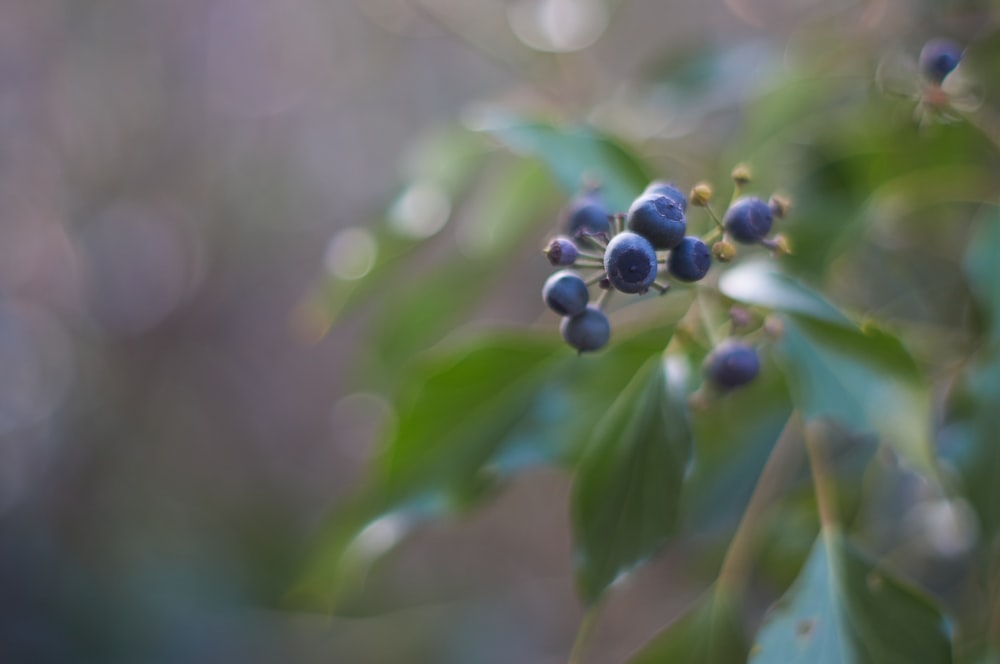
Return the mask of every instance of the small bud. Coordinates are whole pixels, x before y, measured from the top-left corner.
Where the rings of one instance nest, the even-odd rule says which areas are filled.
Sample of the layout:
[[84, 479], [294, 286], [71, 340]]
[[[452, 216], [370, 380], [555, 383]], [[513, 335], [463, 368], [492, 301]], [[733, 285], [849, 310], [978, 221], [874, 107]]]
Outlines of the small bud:
[[697, 206], [706, 206], [711, 199], [713, 194], [713, 190], [710, 184], [706, 182], [700, 182], [693, 187], [689, 196], [691, 204]]
[[730, 308], [729, 314], [734, 328], [744, 328], [749, 326], [752, 318], [750, 312], [745, 308], [738, 306], [734, 306]]
[[778, 341], [783, 334], [784, 328], [784, 323], [779, 317], [772, 315], [766, 318], [763, 327], [765, 334], [773, 340]]
[[787, 197], [775, 194], [769, 200], [769, 206], [773, 215], [777, 218], [782, 219], [786, 217], [791, 207], [791, 201]]
[[566, 266], [573, 265], [579, 256], [579, 251], [577, 247], [569, 238], [563, 237], [557, 237], [552, 240], [548, 246], [543, 252], [553, 266]]
[[750, 182], [752, 178], [750, 168], [745, 164], [741, 163], [734, 168], [731, 174], [733, 181], [740, 186], [744, 185]]
[[721, 262], [730, 262], [736, 255], [736, 248], [732, 243], [723, 240], [713, 244], [712, 251], [714, 257]]

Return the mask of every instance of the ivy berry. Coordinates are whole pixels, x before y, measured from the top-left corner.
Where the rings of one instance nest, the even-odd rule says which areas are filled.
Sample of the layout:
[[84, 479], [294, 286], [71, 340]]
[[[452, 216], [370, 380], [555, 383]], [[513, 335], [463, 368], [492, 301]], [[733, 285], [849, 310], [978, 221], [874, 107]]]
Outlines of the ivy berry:
[[728, 391], [748, 384], [758, 375], [760, 368], [759, 358], [755, 348], [744, 343], [733, 339], [729, 339], [719, 344], [706, 358], [704, 365], [704, 369], [707, 381], [719, 391]]
[[569, 238], [561, 236], [553, 239], [546, 248], [544, 252], [550, 263], [554, 266], [566, 266], [573, 265], [579, 257], [579, 250], [575, 243]]
[[739, 199], [732, 204], [724, 216], [723, 221], [726, 230], [733, 239], [742, 244], [754, 244], [760, 242], [770, 232], [773, 221], [773, 212], [769, 204], [757, 197], [748, 196]]
[[591, 234], [609, 234], [611, 230], [610, 220], [612, 215], [610, 210], [601, 197], [595, 192], [591, 191], [577, 196], [573, 199], [564, 211], [564, 226], [568, 234], [574, 237]]
[[928, 41], [921, 50], [919, 57], [919, 69], [923, 76], [935, 84], [940, 84], [961, 62], [963, 54], [962, 48], [950, 40], [938, 38]]
[[654, 247], [644, 236], [628, 231], [617, 234], [609, 243], [604, 254], [604, 266], [608, 280], [616, 290], [626, 293], [644, 293], [654, 284], [658, 270], [658, 260]]
[[583, 312], [587, 306], [589, 299], [589, 292], [586, 284], [582, 277], [569, 270], [561, 270], [551, 275], [544, 284], [542, 292], [543, 299], [548, 307], [556, 313], [565, 316], [574, 316]]
[[685, 195], [674, 183], [656, 180], [649, 184], [643, 192], [645, 194], [653, 194], [665, 196], [679, 206], [682, 212], [686, 213], [688, 205], [687, 199]]
[[626, 225], [629, 230], [646, 238], [656, 250], [666, 250], [673, 249], [683, 240], [687, 227], [684, 209], [679, 202], [661, 194], [647, 193], [636, 199], [631, 206], [626, 217]]
[[711, 266], [712, 258], [710, 249], [700, 238], [689, 236], [683, 239], [681, 243], [670, 252], [667, 262], [667, 268], [670, 274], [681, 281], [690, 282], [696, 282], [705, 277]]
[[582, 312], [576, 315], [563, 317], [560, 328], [561, 334], [566, 342], [581, 353], [600, 349], [608, 343], [611, 329], [609, 320], [604, 312], [598, 306], [588, 304]]

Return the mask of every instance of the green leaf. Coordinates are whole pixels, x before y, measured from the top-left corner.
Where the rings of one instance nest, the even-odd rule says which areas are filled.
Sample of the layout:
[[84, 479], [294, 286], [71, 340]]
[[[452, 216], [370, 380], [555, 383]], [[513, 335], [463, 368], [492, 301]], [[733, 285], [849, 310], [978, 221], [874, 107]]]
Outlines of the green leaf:
[[996, 260], [1000, 252], [1000, 218], [995, 213], [981, 220], [979, 226], [969, 244], [964, 263], [965, 270], [975, 297], [987, 315], [991, 338], [1000, 341], [1000, 261]]
[[876, 432], [917, 468], [931, 475], [935, 473], [930, 431], [930, 391], [912, 357], [897, 337], [871, 326], [860, 329], [827, 300], [803, 284], [784, 274], [773, 263], [755, 262], [729, 270], [720, 280], [720, 288], [724, 294], [741, 302], [765, 307], [788, 314], [781, 339], [777, 346], [779, 364], [788, 378], [794, 403], [807, 419], [831, 418], [859, 433]]
[[714, 590], [698, 601], [697, 605], [674, 623], [667, 627], [629, 660], [629, 664], [744, 664], [747, 660], [747, 645], [738, 603], [734, 597], [723, 591]]
[[651, 180], [650, 171], [631, 151], [610, 137], [586, 126], [557, 127], [550, 124], [514, 118], [499, 118], [487, 131], [515, 153], [542, 159], [566, 191], [577, 191], [587, 178], [594, 179], [600, 184], [608, 202], [614, 210], [623, 211]]
[[670, 338], [670, 327], [647, 320], [635, 327], [616, 330], [612, 347], [598, 354], [578, 356], [551, 331], [542, 336], [532, 333], [492, 332], [429, 352], [407, 372], [402, 395], [397, 400], [398, 422], [386, 441], [384, 453], [368, 485], [355, 500], [335, 513], [321, 531], [290, 599], [297, 606], [331, 608], [349, 597], [373, 559], [386, 551], [423, 520], [449, 510], [468, 506], [495, 482], [526, 467], [554, 463], [571, 464], [578, 456], [584, 440], [617, 396], [651, 357], [661, 355]]
[[863, 331], [804, 317], [789, 317], [786, 322], [777, 355], [781, 367], [788, 377], [794, 402], [807, 420], [831, 418], [856, 431], [877, 433], [916, 468], [933, 476], [936, 472], [930, 434], [931, 395], [913, 360], [898, 338], [874, 328], [867, 328]]
[[781, 271], [773, 261], [758, 260], [744, 263], [729, 269], [720, 277], [719, 288], [723, 294], [742, 303], [764, 307], [774, 310], [845, 326], [853, 326], [851, 320], [821, 295]]
[[952, 660], [948, 627], [938, 608], [925, 596], [885, 573], [852, 546], [834, 526], [823, 530], [798, 580], [761, 630], [750, 654], [753, 664], [910, 664], [914, 662], [944, 664]]
[[752, 383], [721, 398], [713, 399], [707, 407], [694, 410], [692, 419], [695, 443], [693, 470], [685, 481], [682, 504], [685, 530], [699, 532], [718, 528], [722, 523], [733, 523], [742, 515], [772, 448], [785, 427], [793, 408], [786, 379], [771, 359], [771, 352], [761, 352], [762, 365], [760, 374]]
[[1000, 429], [1000, 410], [997, 406], [997, 396], [1000, 392], [1000, 346], [992, 346], [976, 357], [952, 393], [949, 405], [949, 420], [942, 434], [942, 455], [957, 471], [963, 494], [977, 514], [983, 541], [990, 544], [1000, 533], [1000, 447], [997, 443], [997, 433]]
[[670, 337], [669, 329], [660, 324], [629, 335], [627, 329], [619, 332], [612, 347], [599, 354], [576, 356], [553, 331], [540, 336], [532, 333], [493, 333], [426, 354], [421, 362], [407, 372], [407, 381], [398, 400], [398, 420], [379, 467], [378, 485], [396, 500], [409, 500], [418, 495], [460, 495], [485, 475], [501, 477], [524, 466], [572, 459], [600, 416], [648, 358], [663, 351]]
[[571, 498], [572, 520], [577, 543], [578, 585], [584, 600], [594, 602], [616, 578], [655, 554], [663, 547], [676, 526], [683, 479], [691, 456], [691, 434], [687, 405], [687, 368], [680, 359], [664, 361], [658, 357], [650, 360], [618, 398], [598, 427], [580, 463]]

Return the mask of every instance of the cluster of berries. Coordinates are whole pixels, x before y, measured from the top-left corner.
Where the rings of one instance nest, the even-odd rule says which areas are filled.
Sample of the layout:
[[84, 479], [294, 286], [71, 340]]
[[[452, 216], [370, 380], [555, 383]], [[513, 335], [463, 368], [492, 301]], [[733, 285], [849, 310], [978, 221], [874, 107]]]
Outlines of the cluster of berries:
[[[740, 188], [751, 180], [745, 165], [732, 171], [737, 190], [731, 205], [720, 219], [711, 208], [712, 187], [704, 182], [697, 185], [687, 195], [671, 182], [653, 181], [623, 214], [613, 214], [603, 202], [598, 191], [592, 189], [574, 198], [564, 212], [563, 227], [566, 234], [553, 238], [544, 251], [551, 265], [562, 268], [549, 277], [542, 290], [543, 300], [552, 311], [562, 316], [561, 331], [563, 339], [580, 353], [601, 349], [609, 342], [611, 324], [602, 306], [613, 291], [641, 295], [654, 288], [664, 295], [671, 287], [669, 280], [690, 284], [706, 278], [714, 259], [725, 263], [736, 257], [736, 244], [750, 245], [760, 244], [778, 252], [789, 252], [783, 236], [768, 238], [774, 219], [785, 216], [789, 202], [775, 195], [768, 202], [754, 196], [739, 196]], [[732, 389], [752, 380], [759, 368], [756, 350], [732, 339], [718, 346], [706, 361], [706, 373], [712, 385], [722, 390]], [[702, 237], [687, 234], [688, 204], [705, 208], [716, 227]], [[603, 293], [591, 303], [590, 288], [596, 284]], [[589, 277], [582, 276], [582, 270], [593, 270]]]

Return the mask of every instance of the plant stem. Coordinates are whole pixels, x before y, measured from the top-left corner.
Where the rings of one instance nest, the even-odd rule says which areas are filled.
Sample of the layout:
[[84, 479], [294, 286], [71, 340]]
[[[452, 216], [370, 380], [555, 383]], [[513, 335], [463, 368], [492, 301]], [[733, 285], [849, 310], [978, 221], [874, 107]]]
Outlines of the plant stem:
[[581, 664], [585, 650], [594, 631], [603, 603], [599, 602], [593, 605], [588, 609], [583, 618], [572, 647], [567, 664]]
[[801, 417], [798, 412], [794, 411], [779, 436], [761, 473], [753, 493], [723, 561], [717, 581], [717, 588], [729, 591], [740, 591], [746, 584], [759, 536], [762, 517], [780, 494], [785, 484], [802, 462], [800, 435], [802, 427]]
[[840, 523], [836, 502], [836, 494], [832, 472], [829, 465], [828, 450], [825, 442], [824, 425], [819, 423], [810, 423], [805, 428], [806, 446], [813, 477], [821, 524], [823, 528], [835, 527]]

